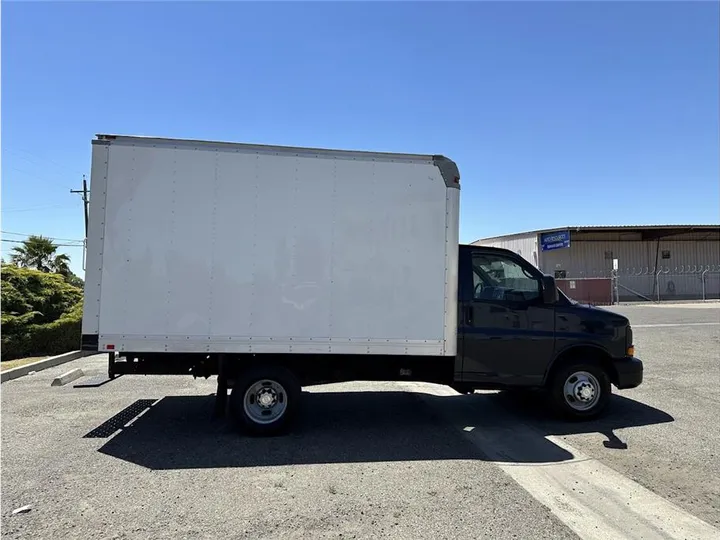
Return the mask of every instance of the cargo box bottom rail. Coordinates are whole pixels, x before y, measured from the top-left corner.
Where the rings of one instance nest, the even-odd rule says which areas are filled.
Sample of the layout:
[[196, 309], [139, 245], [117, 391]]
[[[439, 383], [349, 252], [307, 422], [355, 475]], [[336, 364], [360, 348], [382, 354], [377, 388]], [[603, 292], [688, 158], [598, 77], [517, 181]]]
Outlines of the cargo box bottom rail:
[[303, 386], [358, 380], [405, 380], [452, 384], [454, 373], [455, 357], [445, 356], [365, 355], [259, 354], [253, 353], [241, 354], [152, 353], [110, 352], [108, 358], [108, 374], [110, 378], [124, 374], [151, 375], [189, 375], [206, 378], [223, 373], [228, 380], [238, 377], [243, 371], [255, 366], [276, 365], [290, 369]]

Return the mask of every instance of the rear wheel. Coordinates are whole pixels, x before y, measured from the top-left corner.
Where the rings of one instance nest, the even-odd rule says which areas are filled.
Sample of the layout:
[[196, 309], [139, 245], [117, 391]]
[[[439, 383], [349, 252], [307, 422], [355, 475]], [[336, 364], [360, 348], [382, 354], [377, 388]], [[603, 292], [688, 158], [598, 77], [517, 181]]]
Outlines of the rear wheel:
[[586, 362], [580, 361], [563, 366], [556, 371], [550, 383], [549, 391], [554, 408], [563, 416], [570, 419], [591, 419], [597, 417], [605, 409], [611, 394], [611, 384], [609, 376], [600, 364], [590, 361]]
[[230, 403], [233, 416], [240, 427], [251, 434], [262, 435], [272, 435], [284, 432], [289, 426], [297, 409], [301, 391], [298, 381], [288, 369], [281, 366], [252, 367], [237, 379], [231, 392]]

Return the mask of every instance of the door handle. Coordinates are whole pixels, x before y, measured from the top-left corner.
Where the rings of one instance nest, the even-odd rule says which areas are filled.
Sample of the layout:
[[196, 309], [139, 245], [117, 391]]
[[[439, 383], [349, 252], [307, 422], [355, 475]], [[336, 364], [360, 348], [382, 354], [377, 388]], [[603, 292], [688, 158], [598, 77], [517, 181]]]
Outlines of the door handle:
[[472, 326], [473, 322], [473, 307], [471, 306], [466, 306], [465, 311], [465, 319], [466, 325], [471, 326]]

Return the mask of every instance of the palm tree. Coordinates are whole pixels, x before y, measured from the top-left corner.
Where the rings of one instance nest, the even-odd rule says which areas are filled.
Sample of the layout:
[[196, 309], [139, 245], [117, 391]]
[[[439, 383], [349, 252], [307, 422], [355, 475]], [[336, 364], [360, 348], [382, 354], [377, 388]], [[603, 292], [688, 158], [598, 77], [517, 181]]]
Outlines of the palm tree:
[[70, 257], [66, 254], [59, 254], [54, 257], [51, 263], [50, 267], [53, 272], [68, 277], [72, 275], [70, 268]]
[[70, 274], [69, 264], [70, 260], [67, 255], [56, 253], [58, 247], [48, 238], [36, 235], [31, 235], [19, 246], [12, 249], [11, 256], [11, 262], [18, 266], [36, 269], [45, 272], [54, 272], [62, 274], [66, 276]]

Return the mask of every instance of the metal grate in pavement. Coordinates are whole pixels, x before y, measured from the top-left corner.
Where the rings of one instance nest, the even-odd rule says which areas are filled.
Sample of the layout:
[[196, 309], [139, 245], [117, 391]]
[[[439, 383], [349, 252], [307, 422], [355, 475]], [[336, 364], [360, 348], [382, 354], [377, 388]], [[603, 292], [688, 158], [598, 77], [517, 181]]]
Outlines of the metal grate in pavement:
[[124, 427], [131, 421], [148, 409], [158, 400], [156, 399], [142, 399], [135, 402], [108, 420], [85, 435], [83, 438], [108, 438], [116, 432]]

